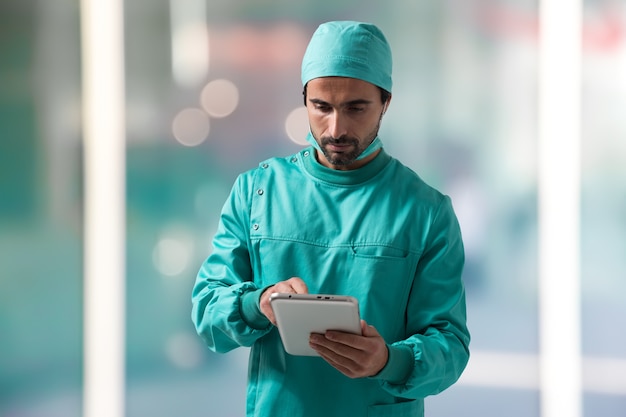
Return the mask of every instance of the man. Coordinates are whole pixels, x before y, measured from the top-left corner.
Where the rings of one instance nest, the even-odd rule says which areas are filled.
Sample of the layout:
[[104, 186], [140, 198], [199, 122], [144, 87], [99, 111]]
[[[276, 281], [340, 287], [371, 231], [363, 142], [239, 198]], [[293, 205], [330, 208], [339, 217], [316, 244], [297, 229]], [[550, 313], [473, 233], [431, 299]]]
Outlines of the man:
[[[313, 35], [303, 59], [302, 79], [310, 126], [309, 147], [288, 158], [272, 158], [238, 178], [223, 209], [212, 252], [199, 271], [192, 294], [194, 323], [198, 332], [212, 351], [225, 352], [240, 346], [251, 346], [247, 398], [247, 417], [424, 416], [423, 398], [445, 390], [459, 378], [469, 358], [469, 335], [466, 325], [465, 294], [461, 276], [465, 258], [458, 223], [449, 198], [424, 183], [416, 174], [384, 151], [377, 132], [391, 99], [391, 52], [383, 33], [374, 25], [356, 22], [330, 22], [321, 25]], [[291, 356], [284, 351], [268, 298], [274, 292], [340, 294], [358, 298], [362, 320], [362, 335], [329, 331], [323, 335], [311, 335], [310, 344], [322, 357]]]

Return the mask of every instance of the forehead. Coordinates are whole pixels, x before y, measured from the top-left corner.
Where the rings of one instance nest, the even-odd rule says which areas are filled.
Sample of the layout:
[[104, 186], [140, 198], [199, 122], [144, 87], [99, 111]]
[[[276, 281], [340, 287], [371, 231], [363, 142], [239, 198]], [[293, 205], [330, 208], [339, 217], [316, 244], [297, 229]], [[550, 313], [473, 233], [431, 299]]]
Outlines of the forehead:
[[379, 88], [371, 83], [359, 79], [343, 77], [323, 77], [310, 80], [307, 84], [307, 95], [311, 98], [321, 99], [327, 101], [331, 101], [367, 100], [373, 100], [380, 96]]

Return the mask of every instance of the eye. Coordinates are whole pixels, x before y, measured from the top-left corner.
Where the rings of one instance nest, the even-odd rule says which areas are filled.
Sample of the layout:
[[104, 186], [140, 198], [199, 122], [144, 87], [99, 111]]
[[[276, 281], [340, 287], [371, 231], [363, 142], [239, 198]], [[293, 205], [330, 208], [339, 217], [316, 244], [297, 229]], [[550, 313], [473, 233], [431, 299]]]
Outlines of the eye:
[[365, 108], [360, 106], [352, 106], [348, 108], [349, 111], [355, 113], [359, 113], [365, 111]]
[[331, 107], [327, 105], [321, 104], [315, 104], [314, 108], [319, 111], [324, 112], [329, 112], [331, 109]]

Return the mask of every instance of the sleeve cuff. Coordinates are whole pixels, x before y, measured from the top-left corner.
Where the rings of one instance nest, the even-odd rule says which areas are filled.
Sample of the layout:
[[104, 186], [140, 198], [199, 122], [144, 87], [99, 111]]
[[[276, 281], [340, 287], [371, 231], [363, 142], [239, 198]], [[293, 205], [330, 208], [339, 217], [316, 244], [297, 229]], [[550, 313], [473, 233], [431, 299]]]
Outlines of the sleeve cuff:
[[383, 380], [391, 384], [400, 384], [405, 383], [412, 371], [414, 362], [412, 349], [408, 346], [402, 345], [388, 345], [388, 359], [387, 363], [380, 372], [373, 377], [374, 379]]
[[267, 318], [261, 311], [259, 305], [260, 298], [265, 288], [264, 288], [254, 290], [245, 292], [240, 296], [240, 313], [244, 321], [251, 327], [258, 330], [266, 329], [270, 325], [270, 321]]

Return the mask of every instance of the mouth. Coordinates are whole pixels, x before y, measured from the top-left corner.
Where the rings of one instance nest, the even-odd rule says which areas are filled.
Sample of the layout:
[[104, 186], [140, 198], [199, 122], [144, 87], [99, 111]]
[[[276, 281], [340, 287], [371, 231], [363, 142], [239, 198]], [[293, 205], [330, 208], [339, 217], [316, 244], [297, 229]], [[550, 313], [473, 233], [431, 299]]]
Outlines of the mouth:
[[348, 143], [328, 143], [327, 142], [326, 147], [329, 151], [341, 153], [346, 151], [352, 148], [355, 145]]
[[354, 150], [358, 145], [358, 141], [347, 138], [339, 138], [335, 139], [327, 138], [322, 141], [322, 145], [327, 151], [335, 153], [341, 153]]

